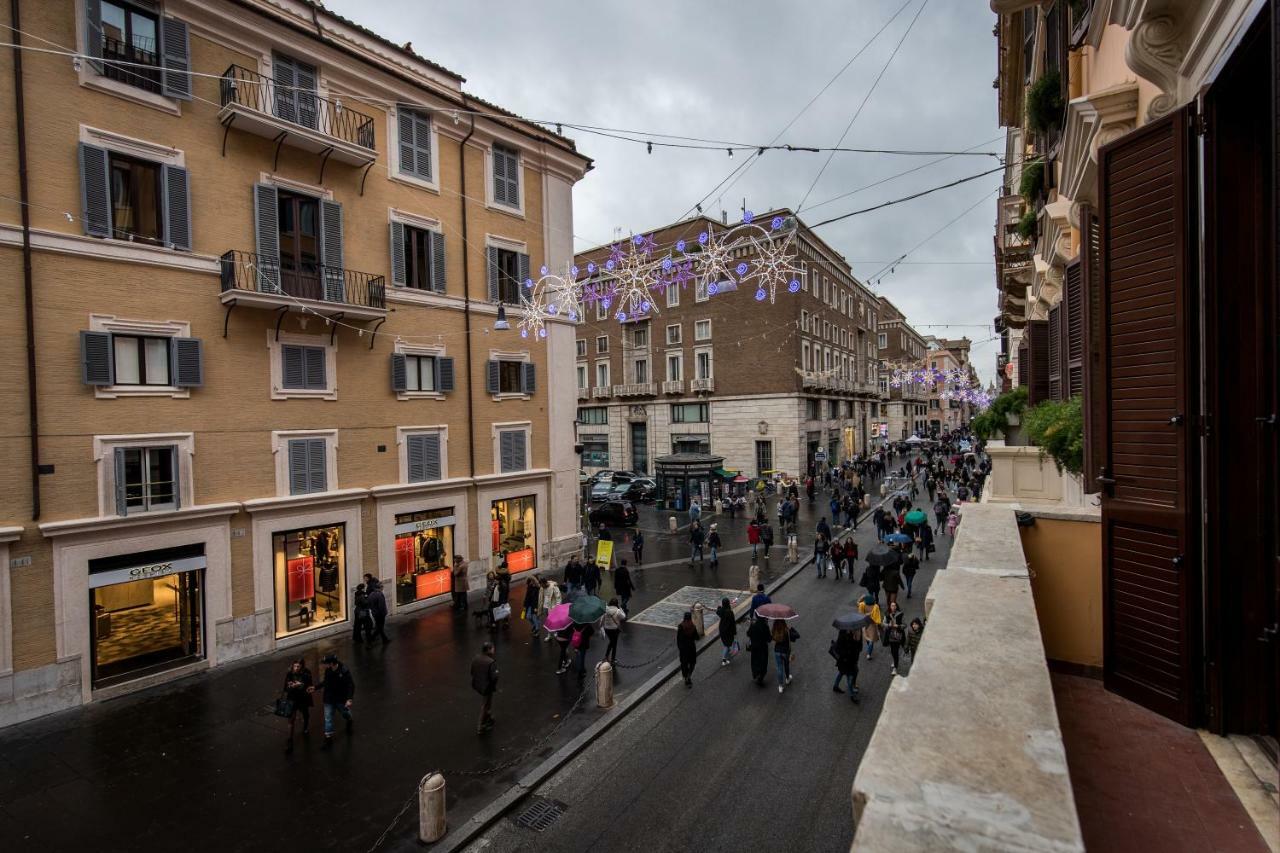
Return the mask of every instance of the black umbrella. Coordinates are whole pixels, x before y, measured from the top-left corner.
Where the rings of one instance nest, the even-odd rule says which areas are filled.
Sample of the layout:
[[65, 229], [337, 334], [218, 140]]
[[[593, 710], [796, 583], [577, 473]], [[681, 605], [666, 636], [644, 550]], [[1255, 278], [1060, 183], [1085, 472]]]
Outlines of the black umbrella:
[[878, 550], [872, 552], [867, 555], [866, 560], [868, 564], [884, 567], [885, 566], [893, 565], [899, 562], [900, 556], [895, 552]]
[[833, 620], [832, 626], [838, 630], [860, 630], [871, 621], [870, 615], [856, 612], [853, 612], [848, 614], [838, 617]]

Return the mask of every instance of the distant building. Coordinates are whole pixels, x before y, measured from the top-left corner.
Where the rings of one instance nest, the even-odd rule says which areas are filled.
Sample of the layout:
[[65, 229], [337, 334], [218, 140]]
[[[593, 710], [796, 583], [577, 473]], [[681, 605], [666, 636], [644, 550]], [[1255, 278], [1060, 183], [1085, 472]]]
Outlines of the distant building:
[[877, 341], [880, 360], [879, 387], [881, 400], [879, 417], [876, 421], [880, 435], [891, 440], [904, 440], [914, 434], [925, 435], [928, 431], [929, 394], [921, 383], [913, 382], [893, 383], [893, 369], [916, 371], [924, 366], [927, 347], [926, 340], [907, 322], [904, 314], [887, 298], [880, 296]]

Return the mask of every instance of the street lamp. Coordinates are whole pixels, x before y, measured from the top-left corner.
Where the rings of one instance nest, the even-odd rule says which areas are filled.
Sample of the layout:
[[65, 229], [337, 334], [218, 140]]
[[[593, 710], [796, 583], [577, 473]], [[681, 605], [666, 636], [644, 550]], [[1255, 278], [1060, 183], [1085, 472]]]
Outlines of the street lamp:
[[510, 330], [510, 325], [507, 318], [504, 305], [499, 304], [497, 315], [494, 325], [494, 329], [500, 331]]

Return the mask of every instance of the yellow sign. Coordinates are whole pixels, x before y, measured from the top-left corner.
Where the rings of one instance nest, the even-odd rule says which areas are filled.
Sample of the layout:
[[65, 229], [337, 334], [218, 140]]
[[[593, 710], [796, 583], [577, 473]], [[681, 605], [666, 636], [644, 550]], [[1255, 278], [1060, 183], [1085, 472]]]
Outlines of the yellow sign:
[[597, 553], [596, 560], [597, 564], [606, 569], [611, 565], [613, 552], [614, 542], [607, 540], [602, 540], [597, 543]]

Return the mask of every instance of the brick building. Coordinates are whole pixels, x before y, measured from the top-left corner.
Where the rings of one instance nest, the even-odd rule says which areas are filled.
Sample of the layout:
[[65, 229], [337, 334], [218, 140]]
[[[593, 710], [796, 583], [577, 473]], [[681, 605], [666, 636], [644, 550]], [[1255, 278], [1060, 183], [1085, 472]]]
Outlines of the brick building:
[[883, 296], [878, 299], [880, 305], [877, 340], [880, 363], [879, 384], [881, 403], [879, 419], [876, 423], [880, 435], [891, 440], [904, 440], [914, 434], [924, 436], [928, 431], [929, 395], [921, 384], [910, 382], [894, 387], [891, 378], [893, 369], [918, 370], [924, 365], [927, 348], [925, 339], [908, 323], [904, 314], [889, 300]]
[[[724, 468], [754, 477], [770, 471], [806, 471], [821, 447], [831, 462], [865, 449], [873, 406], [877, 404], [876, 297], [854, 277], [842, 256], [798, 222], [797, 255], [802, 290], [793, 295], [780, 288], [775, 303], [755, 300], [752, 290], [722, 286], [710, 296], [699, 283], [667, 288], [648, 315], [621, 324], [600, 306], [590, 306], [577, 331], [578, 436], [584, 470], [613, 468], [652, 472], [654, 459], [675, 452], [709, 452], [724, 458]], [[727, 226], [702, 216], [663, 227], [651, 235], [660, 248], [683, 239], [694, 242], [703, 230], [723, 231]], [[608, 258], [608, 245], [578, 254], [578, 266]], [[740, 250], [736, 262], [752, 263], [750, 250]], [[791, 213], [782, 209], [758, 217], [762, 221]]]
[[576, 545], [577, 464], [571, 434], [550, 428], [573, 415], [573, 326], [555, 322], [538, 345], [493, 328], [499, 300], [513, 298], [528, 263], [566, 264], [572, 255], [572, 187], [591, 165], [569, 141], [463, 92], [463, 78], [306, 0], [167, 1], [48, 0], [16, 4], [28, 45], [67, 45], [90, 60], [6, 49], [0, 61], [2, 196], [29, 204], [0, 203], [0, 285], [12, 310], [0, 315], [0, 459], [0, 623], [0, 725], [350, 629], [350, 594], [365, 572], [383, 579], [393, 612], [425, 607], [448, 592], [451, 555], [465, 556], [475, 574], [507, 555], [514, 571], [547, 564]]

